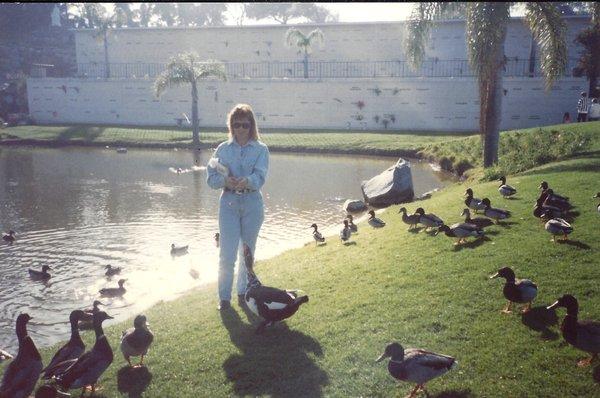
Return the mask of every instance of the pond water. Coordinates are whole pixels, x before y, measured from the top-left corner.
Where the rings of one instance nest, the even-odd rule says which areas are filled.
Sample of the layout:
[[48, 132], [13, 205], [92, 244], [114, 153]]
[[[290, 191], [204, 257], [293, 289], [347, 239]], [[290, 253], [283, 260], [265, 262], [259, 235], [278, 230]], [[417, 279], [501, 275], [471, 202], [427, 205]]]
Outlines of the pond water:
[[[160, 300], [170, 300], [190, 289], [216, 280], [218, 253], [213, 237], [218, 230], [218, 191], [208, 188], [204, 167], [213, 151], [130, 149], [126, 154], [118, 154], [114, 149], [82, 148], [0, 148], [0, 229], [15, 229], [18, 240], [13, 244], [0, 243], [0, 347], [16, 353], [15, 319], [20, 312], [28, 312], [33, 318], [29, 325], [29, 332], [38, 346], [48, 345], [69, 337], [68, 314], [75, 308], [89, 308], [102, 287], [115, 287], [119, 278], [125, 278], [127, 293], [120, 299], [102, 299], [114, 323], [140, 312]], [[362, 199], [360, 183], [393, 165], [397, 158], [272, 153], [268, 179], [264, 187], [265, 220], [258, 240], [256, 258], [260, 260], [312, 241], [310, 225], [315, 221], [325, 235], [338, 233], [344, 215], [342, 204], [348, 198]], [[452, 182], [449, 175], [433, 171], [427, 163], [412, 161], [411, 165], [416, 196]], [[28, 274], [27, 268], [39, 269], [44, 265], [50, 265], [52, 277], [47, 283], [33, 281]], [[170, 243], [189, 245], [188, 254], [176, 258], [170, 255]], [[109, 279], [103, 275], [107, 264], [122, 267], [121, 275]], [[190, 275], [191, 268], [197, 272], [197, 280]]]

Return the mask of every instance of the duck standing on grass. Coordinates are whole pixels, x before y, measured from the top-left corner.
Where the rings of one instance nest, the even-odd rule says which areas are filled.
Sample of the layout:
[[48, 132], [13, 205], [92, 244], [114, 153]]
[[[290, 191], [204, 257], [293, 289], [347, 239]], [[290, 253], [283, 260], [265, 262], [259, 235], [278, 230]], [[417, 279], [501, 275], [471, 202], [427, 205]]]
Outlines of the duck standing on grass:
[[120, 348], [129, 366], [132, 366], [130, 359], [131, 356], [141, 356], [140, 363], [133, 367], [139, 367], [143, 366], [144, 355], [146, 355], [154, 337], [152, 332], [148, 328], [149, 324], [147, 323], [147, 319], [145, 315], [138, 315], [134, 320], [134, 327], [122, 332]]
[[485, 216], [494, 220], [497, 225], [500, 219], [501, 220], [507, 219], [511, 217], [511, 212], [507, 210], [496, 208], [491, 207], [491, 203], [488, 198], [484, 198], [482, 201], [485, 207], [484, 212]]
[[492, 221], [486, 218], [477, 217], [475, 218], [471, 218], [470, 210], [467, 208], [465, 208], [460, 215], [465, 217], [465, 223], [474, 225], [480, 229], [493, 225]]
[[[554, 198], [560, 200], [560, 201], [569, 202], [570, 198], [565, 196], [559, 195], [559, 194], [552, 191], [551, 194]], [[547, 181], [542, 181], [539, 187], [537, 188], [542, 190], [542, 194], [549, 189], [549, 185]], [[545, 193], [548, 194], [548, 192]]]
[[15, 231], [11, 230], [7, 231], [9, 232], [3, 233], [2, 239], [7, 242], [9, 242], [11, 243], [15, 241]]
[[352, 214], [347, 214], [346, 218], [347, 218], [349, 222], [349, 226], [351, 230], [352, 233], [357, 233], [358, 229], [357, 225], [353, 223], [353, 218]]
[[380, 228], [385, 226], [386, 224], [384, 221], [376, 217], [375, 218], [375, 214], [374, 210], [370, 210], [368, 213], [370, 216], [368, 220], [369, 225], [370, 225], [374, 228]]
[[425, 232], [429, 228], [437, 228], [441, 227], [444, 223], [442, 219], [432, 213], [428, 213], [426, 214], [423, 208], [420, 207], [416, 209], [415, 214], [419, 214], [419, 223], [425, 226]]
[[[599, 192], [592, 198], [600, 198], [600, 192]], [[597, 207], [597, 212], [599, 212], [600, 214], [600, 202]]]
[[266, 327], [290, 317], [296, 313], [301, 305], [309, 301], [308, 295], [300, 296], [298, 291], [288, 290], [283, 290], [271, 287], [263, 286], [257, 277], [254, 271], [254, 257], [248, 245], [244, 243], [244, 253], [245, 261], [248, 277], [248, 286], [244, 298], [246, 304], [252, 312], [263, 320], [256, 330], [257, 334], [262, 332]]
[[449, 227], [443, 223], [436, 232], [435, 235], [439, 234], [440, 232], [444, 232], [446, 236], [459, 238], [457, 242], [454, 243], [454, 245], [459, 245], [466, 242], [466, 237], [471, 236], [478, 238], [482, 238], [484, 235], [484, 231], [476, 226], [472, 224], [462, 223], [455, 224]]
[[313, 223], [310, 228], [313, 228], [313, 232], [312, 234], [317, 246], [320, 243], [325, 242], [325, 239], [319, 231], [316, 223]]
[[563, 237], [562, 241], [568, 241], [568, 235], [573, 232], [573, 228], [570, 223], [561, 218], [553, 218], [546, 222], [545, 227], [546, 231], [553, 235], [552, 241], [556, 243], [556, 236], [562, 235]]
[[85, 346], [80, 336], [79, 331], [78, 324], [84, 312], [80, 310], [75, 310], [71, 312], [69, 319], [71, 327], [71, 336], [69, 341], [57, 351], [48, 365], [41, 371], [43, 372], [42, 379], [49, 379], [56, 375], [63, 373], [67, 368], [59, 365], [70, 360], [79, 358], [85, 350]]
[[120, 279], [118, 282], [118, 287], [116, 288], [104, 288], [99, 290], [99, 292], [102, 296], [107, 297], [118, 297], [122, 296], [126, 293], [126, 289], [123, 286], [126, 281], [126, 279]]
[[546, 204], [542, 198], [538, 198], [534, 207], [533, 214], [535, 217], [540, 218], [541, 221], [546, 221], [552, 218], [560, 218], [564, 216], [563, 212], [560, 208], [550, 205]]
[[506, 280], [503, 290], [504, 297], [508, 300], [506, 307], [500, 312], [507, 314], [511, 313], [511, 307], [513, 303], [527, 303], [527, 306], [521, 311], [524, 313], [528, 312], [531, 308], [532, 302], [537, 294], [537, 285], [529, 279], [516, 279], [514, 272], [510, 267], [504, 267], [499, 269], [497, 273], [491, 276], [490, 279], [501, 277]]
[[402, 213], [402, 221], [409, 226], [408, 230], [410, 230], [416, 227], [419, 222], [420, 216], [421, 215], [416, 213], [408, 216], [407, 212], [407, 208], [403, 207], [399, 209], [399, 213]]
[[32, 393], [39, 378], [40, 373], [43, 367], [42, 359], [33, 341], [27, 332], [27, 322], [32, 319], [26, 312], [17, 316], [16, 327], [16, 332], [19, 345], [17, 356], [6, 368], [0, 386], [0, 397], [21, 398], [27, 398]]
[[503, 175], [498, 181], [501, 181], [501, 183], [498, 189], [498, 190], [503, 197], [504, 198], [506, 198], [514, 195], [518, 192], [517, 191], [514, 187], [511, 186], [506, 184], [506, 179]]
[[558, 307], [563, 307], [567, 309], [567, 313], [560, 327], [564, 339], [575, 348], [591, 354], [591, 358], [583, 359], [578, 362], [578, 366], [589, 366], [593, 360], [597, 358], [600, 352], [600, 322], [589, 320], [578, 320], [578, 301], [574, 296], [567, 294], [561, 297], [547, 309], [554, 309]]
[[416, 385], [407, 398], [416, 396], [419, 391], [424, 391], [428, 397], [429, 395], [425, 389], [425, 383], [446, 373], [457, 366], [457, 361], [452, 357], [427, 351], [420, 349], [404, 349], [399, 343], [395, 342], [387, 345], [384, 352], [375, 362], [380, 362], [384, 359], [389, 357], [388, 370], [391, 376], [399, 380], [416, 383]]
[[557, 196], [555, 196], [552, 189], [548, 189], [543, 191], [542, 192], [538, 199], [542, 199], [545, 205], [553, 206], [558, 208], [562, 211], [566, 212], [573, 207], [568, 200], [561, 199]]
[[349, 223], [347, 219], [343, 219], [345, 220], [343, 222], [344, 226], [340, 232], [339, 236], [340, 236], [341, 241], [345, 243], [349, 241], [350, 238], [352, 233], [350, 227], [349, 228]]
[[468, 196], [467, 197], [464, 202], [467, 207], [475, 211], [476, 213], [481, 210], [481, 211], [485, 209], [485, 207], [482, 202], [481, 199], [475, 198], [474, 197], [473, 189], [469, 188], [465, 191], [465, 196]]

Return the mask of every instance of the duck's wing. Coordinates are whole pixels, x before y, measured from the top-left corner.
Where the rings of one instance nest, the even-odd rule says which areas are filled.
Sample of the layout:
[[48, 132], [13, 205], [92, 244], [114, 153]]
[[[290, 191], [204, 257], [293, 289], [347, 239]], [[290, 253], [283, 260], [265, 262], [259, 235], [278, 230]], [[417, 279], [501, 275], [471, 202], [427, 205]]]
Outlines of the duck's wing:
[[453, 357], [424, 350], [418, 349], [406, 349], [404, 360], [406, 370], [410, 379], [422, 383], [444, 374], [454, 366], [456, 362]]
[[49, 378], [55, 373], [52, 369], [56, 365], [62, 362], [72, 359], [77, 359], [84, 351], [84, 346], [72, 344], [69, 342], [59, 349], [55, 354], [50, 362], [42, 372], [44, 372], [44, 378]]
[[595, 353], [600, 353], [600, 322], [591, 320], [582, 320], [578, 322], [577, 333], [577, 337], [578, 347], [583, 349], [588, 352]]
[[292, 303], [294, 299], [289, 293], [284, 290], [279, 289], [265, 286], [261, 286], [254, 291], [252, 295], [258, 303], [264, 303], [268, 310], [280, 309], [284, 308], [288, 305]]
[[68, 387], [78, 388], [78, 385], [73, 386], [74, 383], [83, 377], [94, 379], [96, 375], [100, 375], [112, 361], [112, 357], [110, 360], [104, 357], [98, 352], [93, 349], [85, 353], [78, 360], [71, 360], [75, 362], [63, 373], [59, 377], [60, 379], [59, 384], [65, 387], [70, 388]]
[[17, 395], [17, 393], [24, 393], [23, 396], [27, 396], [32, 392], [39, 377], [43, 365], [41, 360], [30, 360], [26, 361], [22, 360], [19, 361], [15, 360], [8, 365], [3, 376], [2, 382], [0, 385], [0, 396], [5, 397], [12, 397]]
[[318, 231], [315, 231], [313, 234], [314, 238], [317, 240], [322, 240], [323, 238], [322, 234]]
[[125, 354], [129, 356], [135, 356], [145, 354], [153, 340], [153, 334], [145, 329], [137, 329], [133, 328], [126, 332], [121, 341], [121, 351]]
[[443, 220], [434, 214], [433, 213], [429, 213], [424, 215], [426, 217], [435, 223], [443, 223]]

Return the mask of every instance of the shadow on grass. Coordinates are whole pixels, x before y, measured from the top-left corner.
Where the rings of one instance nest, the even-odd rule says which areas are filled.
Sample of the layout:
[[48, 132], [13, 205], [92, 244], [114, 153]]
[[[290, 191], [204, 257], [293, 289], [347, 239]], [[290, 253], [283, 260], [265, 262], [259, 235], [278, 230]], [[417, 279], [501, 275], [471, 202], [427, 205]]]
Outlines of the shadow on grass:
[[88, 142], [95, 141], [95, 139], [103, 133], [105, 129], [104, 127], [75, 126], [71, 126], [56, 136], [56, 141], [69, 141], [75, 139], [82, 140]]
[[492, 240], [484, 236], [485, 237], [477, 239], [470, 241], [466, 241], [468, 242], [459, 245], [455, 245], [453, 249], [453, 251], [457, 252], [466, 248], [471, 249], [473, 249], [482, 245], [487, 241], [491, 241]]
[[535, 174], [542, 172], [546, 173], [567, 172], [600, 172], [600, 163], [594, 158], [594, 162], [588, 163], [583, 163], [560, 164], [553, 166], [546, 167], [542, 167], [522, 173], [522, 175]]
[[322, 397], [322, 387], [330, 383], [327, 374], [314, 363], [308, 353], [321, 357], [323, 353], [320, 344], [313, 338], [295, 330], [290, 330], [284, 322], [268, 328], [260, 335], [255, 334], [255, 326], [243, 322], [235, 309], [220, 312], [224, 326], [228, 331], [232, 342], [239, 348], [241, 354], [232, 354], [223, 362], [223, 368], [228, 379], [234, 384], [233, 389], [237, 395], [261, 396], [266, 395], [273, 397]]
[[500, 226], [507, 229], [510, 229], [512, 225], [514, 225], [518, 224], [517, 222], [509, 221], [500, 221], [496, 224], [494, 225]]
[[574, 240], [556, 240], [557, 245], [558, 244], [564, 244], [576, 247], [580, 249], [588, 250], [592, 248], [587, 244], [583, 242]]
[[535, 331], [541, 332], [540, 337], [545, 340], [557, 340], [560, 335], [552, 330], [548, 327], [558, 325], [558, 318], [554, 309], [549, 310], [544, 306], [538, 306], [533, 308], [529, 311], [521, 315], [521, 320], [524, 325]]
[[475, 395], [471, 392], [470, 388], [465, 390], [452, 390], [441, 392], [437, 394], [433, 395], [429, 395], [430, 398], [468, 398], [475, 397]]
[[127, 394], [129, 398], [134, 398], [141, 397], [143, 392], [146, 390], [152, 379], [152, 375], [149, 371], [146, 366], [144, 366], [133, 368], [128, 366], [124, 366], [119, 370], [117, 375], [118, 391], [122, 393]]
[[343, 245], [346, 246], [353, 245], [357, 245], [357, 242], [355, 241], [352, 241], [348, 242], [344, 242]]

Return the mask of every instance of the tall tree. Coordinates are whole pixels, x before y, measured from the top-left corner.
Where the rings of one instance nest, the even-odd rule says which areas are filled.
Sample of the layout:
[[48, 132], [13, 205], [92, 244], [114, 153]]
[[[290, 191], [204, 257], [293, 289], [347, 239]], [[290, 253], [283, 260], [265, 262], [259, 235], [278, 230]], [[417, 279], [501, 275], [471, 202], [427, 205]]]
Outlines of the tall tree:
[[275, 2], [273, 3], [245, 3], [245, 9], [247, 17], [255, 20], [270, 19], [282, 24], [286, 24], [292, 20], [303, 18], [307, 21], [316, 23], [331, 22], [337, 21], [337, 16], [334, 15], [324, 6], [313, 3], [281, 3]]
[[176, 26], [194, 27], [205, 26], [223, 26], [225, 17], [224, 14], [227, 10], [227, 5], [223, 3], [199, 3], [177, 3], [176, 8], [177, 21]]
[[591, 25], [579, 33], [574, 41], [583, 47], [578, 64], [574, 71], [574, 75], [579, 76], [587, 76], [589, 83], [589, 88], [588, 92], [590, 97], [596, 97], [600, 96], [600, 90], [598, 90], [598, 78], [600, 75], [600, 3], [596, 2], [591, 8]]
[[[480, 103], [480, 133], [484, 139], [483, 158], [484, 167], [489, 167], [498, 162], [499, 131], [501, 119], [503, 88], [503, 70], [505, 63], [504, 45], [508, 23], [510, 18], [510, 3], [502, 2], [471, 2], [463, 5], [466, 9], [466, 38], [469, 61], [477, 77]], [[541, 69], [546, 79], [546, 89], [550, 88], [554, 81], [564, 72], [567, 63], [565, 36], [565, 25], [560, 17], [560, 13], [552, 3], [536, 2], [526, 2], [525, 7], [525, 19], [540, 49]], [[453, 3], [437, 3], [428, 2], [416, 4], [407, 26], [407, 34], [405, 43], [407, 56], [412, 65], [419, 66], [425, 54], [425, 46], [431, 27], [438, 15], [457, 5]]]
[[142, 3], [135, 13], [135, 18], [141, 27], [150, 27], [151, 19], [154, 13], [155, 4], [149, 3]]
[[182, 53], [175, 56], [170, 59], [165, 69], [156, 79], [154, 83], [155, 94], [158, 98], [168, 87], [191, 84], [192, 107], [191, 111], [192, 115], [193, 145], [197, 147], [200, 143], [199, 136], [198, 101], [198, 90], [197, 85], [198, 81], [212, 77], [226, 80], [226, 74], [224, 65], [219, 62], [211, 60], [205, 61], [200, 61], [198, 54], [193, 53]]
[[173, 3], [156, 3], [154, 6], [154, 13], [158, 16], [159, 22], [162, 26], [170, 27], [175, 25], [176, 21], [177, 14], [176, 5]]
[[131, 8], [129, 3], [114, 3], [114, 15], [117, 16], [116, 21], [116, 27], [120, 28], [124, 26], [131, 27], [136, 27], [140, 25], [134, 21], [135, 12]]
[[308, 78], [308, 58], [312, 48], [312, 45], [317, 44], [322, 44], [324, 40], [324, 35], [320, 29], [316, 29], [312, 31], [307, 35], [305, 35], [299, 30], [295, 28], [290, 28], [286, 33], [285, 41], [288, 46], [295, 46], [299, 48], [304, 52], [304, 78]]

